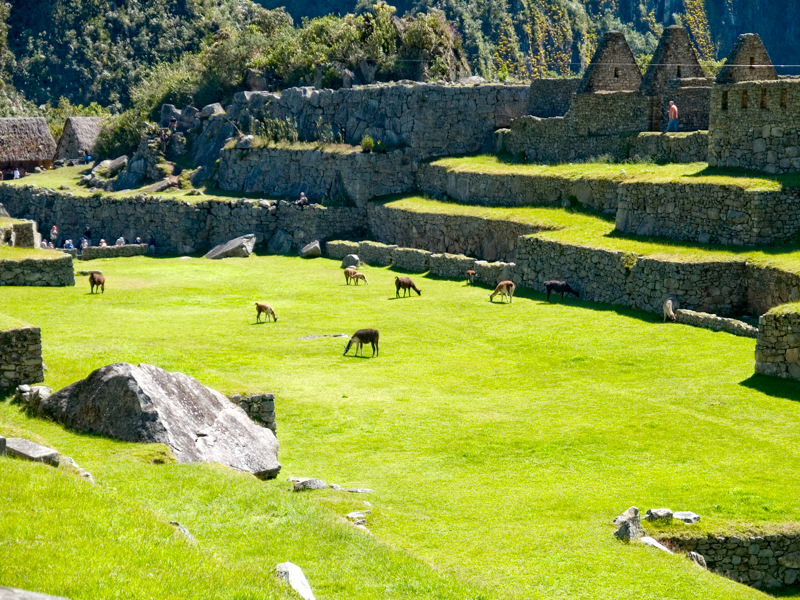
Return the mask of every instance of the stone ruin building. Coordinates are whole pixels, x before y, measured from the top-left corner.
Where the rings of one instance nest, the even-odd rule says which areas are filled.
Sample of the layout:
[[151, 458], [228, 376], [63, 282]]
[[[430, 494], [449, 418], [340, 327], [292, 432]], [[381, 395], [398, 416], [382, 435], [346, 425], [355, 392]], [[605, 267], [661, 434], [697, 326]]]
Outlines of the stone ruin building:
[[55, 153], [55, 160], [61, 160], [78, 159], [83, 157], [85, 148], [91, 150], [94, 146], [100, 131], [102, 124], [102, 117], [69, 117], [66, 122]]

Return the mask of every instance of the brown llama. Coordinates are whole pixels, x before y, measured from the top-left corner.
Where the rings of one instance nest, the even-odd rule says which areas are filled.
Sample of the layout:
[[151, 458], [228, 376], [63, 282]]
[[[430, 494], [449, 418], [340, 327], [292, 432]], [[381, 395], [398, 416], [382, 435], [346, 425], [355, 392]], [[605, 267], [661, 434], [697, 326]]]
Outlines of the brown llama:
[[515, 284], [511, 280], [500, 281], [496, 287], [493, 293], [489, 295], [490, 301], [492, 301], [495, 296], [499, 294], [501, 295], [501, 300], [507, 297], [510, 304], [513, 300], [513, 296], [515, 289]]
[[344, 273], [346, 280], [347, 285], [350, 285], [350, 280], [354, 278], [357, 272], [357, 270], [353, 267], [347, 267], [344, 271]]
[[105, 277], [101, 273], [97, 272], [91, 272], [89, 275], [89, 279], [91, 291], [90, 293], [95, 293], [95, 288], [99, 288], [104, 294]]
[[345, 356], [354, 343], [356, 345], [355, 356], [357, 356], [360, 349], [363, 357], [363, 345], [366, 343], [370, 343], [372, 348], [372, 356], [380, 355], [378, 346], [379, 340], [379, 332], [374, 329], [362, 329], [355, 332], [348, 342], [344, 351]]
[[402, 288], [404, 291], [404, 295], [409, 294], [410, 296], [410, 289], [416, 291], [418, 295], [421, 295], [421, 290], [417, 288], [413, 281], [408, 277], [395, 277], [396, 293], [396, 297], [399, 297], [399, 292]]
[[260, 316], [262, 313], [266, 313], [266, 322], [270, 322], [270, 315], [274, 320], [274, 322], [277, 322], [277, 317], [273, 308], [269, 305], [265, 303], [260, 303], [256, 302], [255, 305], [257, 309], [257, 323], [260, 322]]
[[474, 285], [474, 281], [477, 275], [476, 271], [472, 270], [467, 270], [466, 272], [466, 276], [467, 280], [470, 285]]

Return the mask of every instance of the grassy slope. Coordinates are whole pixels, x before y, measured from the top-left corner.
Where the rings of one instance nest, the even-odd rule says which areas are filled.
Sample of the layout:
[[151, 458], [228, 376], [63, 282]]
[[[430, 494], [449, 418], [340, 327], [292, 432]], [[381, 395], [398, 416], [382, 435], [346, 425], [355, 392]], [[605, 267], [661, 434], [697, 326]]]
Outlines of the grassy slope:
[[788, 187], [800, 187], [800, 174], [776, 175], [738, 169], [709, 168], [707, 163], [669, 164], [661, 165], [646, 163], [574, 163], [555, 165], [545, 165], [507, 162], [495, 155], [479, 155], [438, 159], [432, 163], [455, 171], [505, 175], [521, 175], [533, 177], [561, 177], [569, 179], [599, 179], [620, 182], [637, 182], [732, 185], [755, 191], [773, 191]]
[[[698, 569], [685, 559], [613, 541], [611, 518], [629, 505], [693, 510], [704, 516], [696, 532], [762, 529], [799, 519], [800, 389], [793, 383], [752, 376], [754, 340], [663, 323], [643, 313], [573, 301], [548, 305], [540, 295], [523, 293], [511, 305], [489, 304], [486, 289], [443, 280], [418, 279], [423, 295], [395, 301], [391, 271], [368, 267], [370, 286], [347, 287], [335, 261], [269, 257], [212, 261], [138, 258], [111, 260], [100, 266], [109, 281], [104, 295], [90, 296], [84, 281], [75, 288], [7, 288], [5, 313], [42, 326], [49, 385], [59, 387], [113, 361], [147, 362], [188, 373], [223, 392], [275, 391], [283, 473], [278, 483], [256, 483], [240, 498], [228, 499], [228, 483], [209, 467], [151, 466], [126, 459], [120, 445], [63, 432], [56, 426], [27, 420], [13, 406], [1, 405], [2, 431], [19, 426], [37, 431], [95, 473], [101, 482], [162, 518], [184, 522], [230, 568], [269, 569], [277, 561], [263, 517], [278, 514], [269, 500], [287, 475], [316, 475], [330, 481], [373, 488], [374, 513], [367, 524], [380, 540], [407, 550], [449, 575], [482, 589], [482, 598], [757, 598], [762, 594]], [[361, 597], [462, 597], [466, 592], [445, 580], [438, 590], [410, 590], [392, 560], [340, 564], [313, 556], [306, 563], [312, 583], [331, 582], [320, 590], [320, 599], [348, 596], [333, 580]], [[369, 325], [381, 329], [381, 357], [373, 360], [341, 357], [342, 339], [298, 340], [308, 334], [347, 332]], [[254, 325], [254, 301], [268, 300], [280, 315], [278, 324]], [[342, 514], [353, 508], [328, 491], [313, 496]], [[14, 561], [0, 566], [0, 578], [14, 584], [19, 570], [32, 569]], [[36, 544], [31, 532], [15, 543]], [[87, 574], [86, 588], [97, 579]]]
[[56, 250], [45, 250], [38, 248], [12, 247], [0, 244], [0, 260], [21, 260], [30, 258], [45, 259], [56, 259], [64, 257], [64, 253]]
[[596, 215], [576, 212], [558, 207], [521, 207], [509, 208], [466, 205], [432, 200], [419, 196], [409, 196], [384, 202], [385, 207], [424, 213], [430, 213], [479, 216], [483, 218], [514, 221], [550, 227], [557, 226], [561, 229], [533, 234], [539, 237], [567, 243], [633, 253], [643, 256], [681, 261], [716, 261], [745, 260], [759, 265], [775, 267], [800, 274], [800, 250], [797, 245], [773, 246], [758, 248], [735, 246], [726, 247], [635, 236], [620, 235], [615, 230], [614, 220]]

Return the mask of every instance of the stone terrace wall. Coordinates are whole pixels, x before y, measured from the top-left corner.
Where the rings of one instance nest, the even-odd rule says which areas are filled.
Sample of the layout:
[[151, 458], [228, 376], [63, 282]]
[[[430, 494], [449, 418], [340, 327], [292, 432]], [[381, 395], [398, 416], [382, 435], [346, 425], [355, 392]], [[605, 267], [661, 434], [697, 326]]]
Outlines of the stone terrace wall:
[[465, 254], [491, 261], [498, 260], [512, 260], [516, 255], [516, 247], [519, 236], [543, 230], [535, 226], [506, 221], [467, 216], [430, 213], [419, 213], [391, 208], [381, 204], [369, 204], [367, 212], [371, 237], [385, 243], [408, 247], [421, 248], [434, 253]]
[[417, 172], [416, 183], [417, 189], [433, 197], [448, 196], [462, 203], [492, 206], [554, 205], [574, 197], [583, 204], [599, 210], [607, 209], [611, 210], [616, 209], [618, 184], [610, 181], [596, 180], [578, 180], [563, 178], [526, 175], [487, 174], [467, 171], [449, 170], [445, 166], [428, 163], [421, 163]]
[[577, 161], [608, 154], [617, 161], [627, 158], [630, 145], [630, 135], [650, 130], [650, 119], [651, 103], [648, 97], [637, 92], [609, 92], [590, 94], [575, 94], [570, 111], [563, 117], [542, 119], [530, 115], [512, 120], [510, 130], [502, 135], [502, 142], [495, 142], [495, 149], [499, 144], [504, 151], [514, 155], [523, 154], [530, 162], [547, 162], [551, 163]]
[[639, 257], [621, 252], [572, 245], [526, 236], [518, 242], [518, 257], [516, 261], [524, 286], [543, 292], [545, 280], [564, 279], [580, 292], [582, 299], [613, 304], [619, 304], [660, 314], [665, 299], [671, 295], [678, 296], [683, 308], [722, 315], [737, 314], [744, 310], [747, 297], [744, 262], [715, 262], [689, 263], [671, 262]]
[[544, 118], [556, 117], [565, 115], [568, 111], [572, 102], [573, 95], [577, 90], [581, 82], [581, 78], [571, 78], [567, 79], [535, 79], [531, 81], [528, 99], [528, 115]]
[[343, 197], [362, 207], [368, 200], [380, 196], [410, 192], [414, 187], [417, 164], [412, 150], [400, 150], [387, 153], [366, 153], [359, 152], [341, 153], [333, 151], [297, 150], [274, 148], [244, 148], [239, 147], [221, 150], [218, 184], [224, 190], [262, 193], [274, 196], [290, 195], [298, 198], [302, 191], [312, 200]]
[[753, 537], [722, 536], [693, 539], [665, 539], [659, 540], [672, 548], [686, 552], [695, 551], [703, 556], [709, 570], [729, 578], [759, 589], [773, 589], [796, 584], [800, 570], [800, 534], [778, 534]]
[[44, 380], [41, 339], [41, 330], [37, 327], [24, 327], [15, 329], [0, 331], [0, 391], [17, 385], [37, 383]]
[[302, 208], [288, 202], [244, 200], [206, 201], [193, 204], [175, 199], [156, 198], [140, 195], [124, 198], [113, 198], [101, 195], [86, 197], [30, 186], [0, 186], [0, 198], [11, 213], [33, 219], [48, 228], [56, 223], [65, 238], [79, 239], [88, 223], [95, 239], [140, 238], [149, 240], [151, 234], [155, 236], [158, 254], [185, 254], [207, 249], [241, 235], [255, 233], [259, 243], [265, 242], [279, 228], [292, 234], [294, 245], [301, 246], [312, 241], [361, 236], [365, 231], [366, 217], [363, 209], [314, 206]]
[[759, 374], [788, 378], [800, 379], [800, 365], [798, 361], [800, 357], [800, 310], [779, 310], [768, 312], [759, 318], [759, 324], [755, 358], [755, 372]]
[[82, 249], [81, 256], [81, 260], [89, 260], [103, 258], [130, 257], [132, 256], [145, 255], [148, 253], [148, 244], [126, 244], [128, 245], [103, 247], [95, 246], [89, 247]]
[[274, 394], [267, 393], [245, 395], [237, 394], [230, 396], [230, 400], [239, 406], [247, 412], [251, 419], [263, 425], [277, 435], [276, 415], [275, 411]]
[[620, 232], [725, 245], [769, 245], [790, 237], [800, 230], [800, 217], [796, 209], [800, 194], [800, 189], [789, 188], [778, 192], [753, 192], [734, 186], [672, 184], [624, 183], [619, 186], [619, 195], [616, 228]]
[[20, 260], [0, 260], [0, 286], [70, 286], [75, 285], [72, 256], [63, 255], [56, 258], [27, 258]]
[[800, 81], [776, 81], [750, 82], [715, 86], [712, 93], [711, 107], [709, 156], [708, 161], [710, 166], [740, 167], [774, 173], [800, 172]]
[[749, 313], [756, 315], [762, 315], [774, 307], [791, 302], [800, 302], [800, 274], [793, 273], [769, 267], [747, 264], [748, 298], [747, 302]]
[[653, 132], [643, 133], [631, 138], [631, 144], [628, 154], [630, 158], [650, 159], [659, 163], [683, 163], [706, 162], [708, 153], [708, 136], [707, 132], [696, 131], [687, 135], [652, 133]]
[[226, 114], [214, 115], [206, 120], [203, 132], [193, 145], [193, 154], [197, 163], [212, 164], [232, 131], [228, 119], [247, 131], [252, 119], [275, 118], [296, 120], [301, 140], [315, 140], [318, 136], [318, 123], [331, 127], [334, 136], [341, 135], [346, 143], [359, 144], [364, 134], [392, 146], [407, 146], [414, 150], [418, 158], [463, 154], [490, 149], [493, 132], [500, 127], [508, 127], [512, 119], [527, 114], [529, 85], [488, 84], [467, 86], [416, 83], [412, 84], [383, 84], [336, 90], [316, 90], [312, 88], [292, 88], [281, 93], [259, 92], [238, 92]]

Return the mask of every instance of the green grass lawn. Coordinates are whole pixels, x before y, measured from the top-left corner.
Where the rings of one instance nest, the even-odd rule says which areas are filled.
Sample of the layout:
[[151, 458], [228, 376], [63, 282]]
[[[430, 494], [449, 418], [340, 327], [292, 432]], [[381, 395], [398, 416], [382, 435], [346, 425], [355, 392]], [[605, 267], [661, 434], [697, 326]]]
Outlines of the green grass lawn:
[[629, 235], [616, 232], [613, 217], [556, 207], [527, 206], [510, 208], [469, 205], [433, 200], [420, 196], [406, 196], [382, 201], [385, 207], [421, 213], [464, 215], [480, 217], [486, 219], [507, 220], [539, 226], [549, 230], [532, 235], [565, 243], [633, 253], [642, 256], [679, 261], [748, 261], [758, 265], [778, 268], [795, 273], [800, 273], [800, 247], [796, 243], [756, 248], [737, 246], [719, 246]]
[[705, 163], [674, 164], [585, 162], [551, 165], [512, 162], [496, 155], [489, 154], [435, 159], [431, 164], [460, 172], [505, 175], [521, 175], [535, 177], [559, 177], [569, 179], [595, 179], [619, 182], [633, 182], [731, 185], [754, 191], [771, 191], [800, 186], [800, 174], [774, 175], [741, 169], [711, 168]]
[[[80, 177], [90, 172], [89, 167], [84, 165], [73, 167], [65, 167], [32, 174], [18, 180], [2, 181], [3, 184], [16, 186], [31, 185], [58, 190], [62, 186], [70, 188], [62, 191], [85, 197], [91, 196], [97, 193], [80, 184]], [[227, 201], [240, 198], [259, 199], [270, 198], [262, 194], [250, 194], [237, 191], [228, 191], [217, 188], [202, 188], [203, 196], [189, 195], [193, 188], [189, 187], [181, 189], [170, 189], [164, 192], [148, 192], [144, 190], [155, 182], [150, 181], [142, 183], [138, 188], [129, 191], [117, 192], [100, 192], [105, 196], [113, 198], [124, 198], [141, 193], [158, 198], [174, 198], [192, 204], [200, 202], [220, 200]]]
[[[686, 558], [614, 541], [612, 518], [631, 505], [695, 511], [703, 516], [699, 525], [682, 527], [683, 533], [784, 530], [800, 519], [800, 385], [754, 376], [754, 340], [663, 322], [646, 313], [571, 300], [548, 304], [541, 295], [522, 289], [512, 304], [489, 303], [487, 288], [415, 275], [423, 296], [395, 300], [392, 270], [367, 267], [370, 285], [348, 286], [336, 261], [256, 256], [227, 260], [127, 258], [93, 262], [107, 277], [106, 293], [92, 296], [84, 277], [75, 288], [3, 288], [3, 313], [42, 327], [48, 386], [60, 388], [113, 361], [145, 362], [192, 375], [221, 392], [274, 391], [283, 469], [278, 481], [262, 482], [212, 465], [156, 465], [149, 462], [158, 447], [131, 445], [65, 431], [56, 425], [28, 418], [14, 404], [0, 402], [0, 434], [30, 434], [76, 458], [101, 484], [95, 489], [52, 469], [8, 461], [0, 463], [0, 498], [6, 497], [0, 528], [6, 557], [0, 566], [2, 584], [25, 587], [42, 580], [41, 589], [75, 598], [259, 598], [282, 592], [270, 579], [275, 562], [291, 559], [303, 566], [320, 598], [627, 599], [758, 598], [761, 593], [694, 567]], [[299, 340], [313, 334], [349, 333], [364, 326], [381, 330], [380, 358], [342, 357], [343, 339]], [[373, 494], [358, 498], [328, 491], [296, 497], [286, 491], [292, 475], [375, 489]], [[367, 499], [374, 504], [368, 521], [374, 540], [335, 520]], [[255, 325], [255, 301], [268, 301], [277, 311], [279, 322]], [[198, 537], [198, 547], [186, 546], [164, 523], [177, 519]]]
[[[14, 247], [0, 244], [0, 260], [21, 260], [30, 258], [45, 259], [56, 259], [64, 257], [64, 253], [56, 250], [46, 250], [38, 248]], [[0, 305], [0, 310], [2, 309], [2, 305]]]

